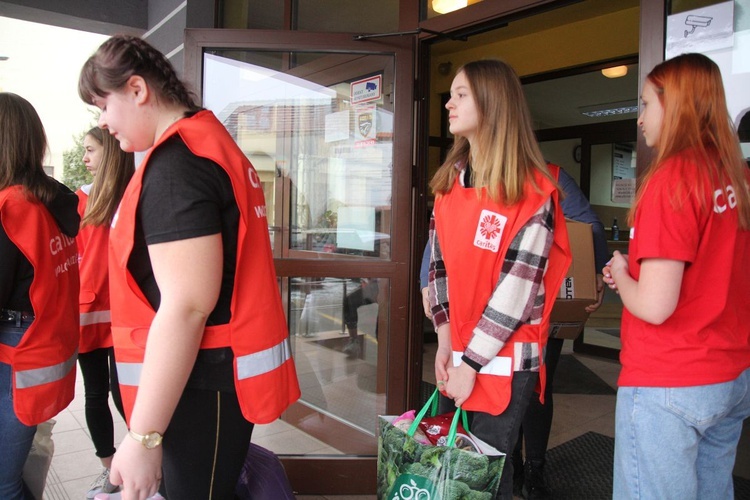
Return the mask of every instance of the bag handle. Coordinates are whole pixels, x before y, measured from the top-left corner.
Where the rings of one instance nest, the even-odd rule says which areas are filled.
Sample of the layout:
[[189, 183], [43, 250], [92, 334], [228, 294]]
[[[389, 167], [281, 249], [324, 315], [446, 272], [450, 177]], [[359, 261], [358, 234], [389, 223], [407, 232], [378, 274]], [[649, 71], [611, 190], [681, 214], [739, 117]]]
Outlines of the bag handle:
[[[431, 416], [435, 416], [437, 409], [439, 389], [436, 389], [416, 416], [413, 422], [407, 432], [408, 436], [413, 438], [420, 423], [423, 419], [428, 410], [431, 410]], [[457, 407], [449, 431], [448, 438], [446, 446], [454, 447], [459, 419], [460, 417], [464, 428], [468, 433], [469, 429], [466, 412], [459, 407]]]

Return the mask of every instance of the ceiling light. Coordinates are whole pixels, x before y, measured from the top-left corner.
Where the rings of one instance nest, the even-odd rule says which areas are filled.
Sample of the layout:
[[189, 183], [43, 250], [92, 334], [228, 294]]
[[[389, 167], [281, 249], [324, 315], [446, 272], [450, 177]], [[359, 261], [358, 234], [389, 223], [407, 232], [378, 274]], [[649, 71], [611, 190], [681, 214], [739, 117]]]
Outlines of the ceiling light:
[[627, 75], [628, 69], [625, 65], [618, 66], [602, 69], [601, 72], [605, 77], [610, 78], [618, 78]]
[[468, 0], [432, 0], [432, 7], [434, 11], [440, 14], [443, 14], [455, 11], [466, 7], [468, 3]]
[[582, 114], [588, 117], [600, 117], [624, 115], [638, 112], [637, 101], [633, 100], [624, 101], [580, 107], [579, 110]]
[[5, 61], [9, 59], [9, 57], [8, 56], [0, 55], [0, 61]]

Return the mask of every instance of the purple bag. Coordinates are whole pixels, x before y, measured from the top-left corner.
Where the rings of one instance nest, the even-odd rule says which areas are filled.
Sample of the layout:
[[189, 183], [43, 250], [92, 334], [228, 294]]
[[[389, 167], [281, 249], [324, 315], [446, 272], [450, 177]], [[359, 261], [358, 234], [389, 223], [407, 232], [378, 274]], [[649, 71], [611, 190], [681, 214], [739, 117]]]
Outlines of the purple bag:
[[272, 452], [251, 442], [236, 488], [235, 493], [241, 500], [296, 500], [282, 464], [278, 457]]

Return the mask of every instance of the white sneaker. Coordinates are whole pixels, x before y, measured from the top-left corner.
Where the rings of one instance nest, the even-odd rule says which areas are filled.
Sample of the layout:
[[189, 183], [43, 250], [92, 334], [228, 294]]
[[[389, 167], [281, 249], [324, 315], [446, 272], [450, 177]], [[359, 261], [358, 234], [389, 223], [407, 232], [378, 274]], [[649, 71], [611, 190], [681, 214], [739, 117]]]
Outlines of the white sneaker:
[[118, 490], [119, 486], [113, 484], [109, 481], [110, 469], [108, 468], [104, 468], [101, 473], [92, 483], [86, 495], [86, 499], [94, 499], [98, 493], [112, 493]]

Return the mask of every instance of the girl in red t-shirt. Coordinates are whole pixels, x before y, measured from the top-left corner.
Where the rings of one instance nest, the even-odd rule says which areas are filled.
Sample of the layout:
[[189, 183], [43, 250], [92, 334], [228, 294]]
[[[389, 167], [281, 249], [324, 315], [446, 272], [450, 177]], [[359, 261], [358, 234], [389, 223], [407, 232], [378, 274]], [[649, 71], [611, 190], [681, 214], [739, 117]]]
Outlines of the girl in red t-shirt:
[[631, 236], [628, 256], [617, 251], [603, 271], [605, 281], [623, 300], [621, 371], [617, 396], [614, 481], [614, 498], [733, 498], [731, 473], [743, 421], [750, 413], [750, 287], [745, 262], [750, 253], [750, 209], [749, 176], [728, 113], [719, 67], [707, 57], [699, 54], [684, 54], [656, 66], [648, 76], [642, 91], [642, 111], [638, 121], [648, 146], [655, 148], [654, 159], [639, 188], [630, 216]]

